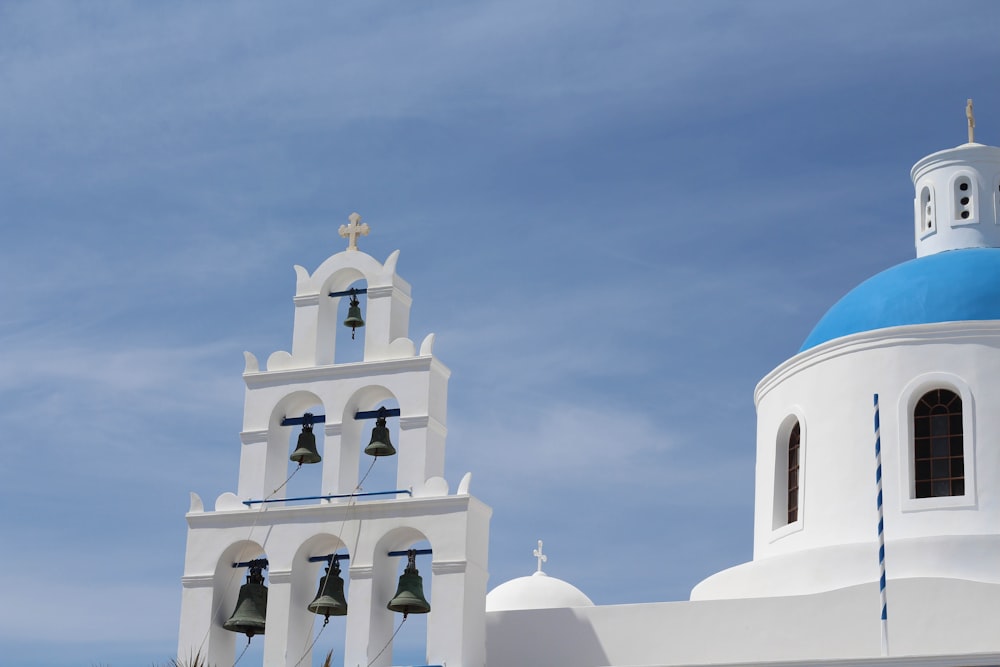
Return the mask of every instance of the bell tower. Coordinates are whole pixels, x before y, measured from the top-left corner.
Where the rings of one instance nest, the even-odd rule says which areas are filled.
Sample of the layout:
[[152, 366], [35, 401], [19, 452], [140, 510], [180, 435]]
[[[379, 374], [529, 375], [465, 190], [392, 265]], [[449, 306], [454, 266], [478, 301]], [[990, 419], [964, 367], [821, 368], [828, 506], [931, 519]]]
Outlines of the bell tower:
[[[391, 665], [394, 630], [407, 613], [427, 613], [426, 659], [429, 666], [482, 667], [485, 663], [485, 604], [490, 508], [469, 494], [469, 472], [452, 494], [444, 477], [448, 368], [433, 354], [434, 334], [428, 334], [417, 347], [409, 337], [410, 286], [396, 272], [399, 250], [382, 263], [358, 249], [358, 239], [370, 230], [355, 212], [339, 230], [349, 247], [327, 259], [312, 273], [297, 265], [292, 350], [272, 352], [263, 368], [253, 354], [245, 352], [245, 400], [237, 490], [220, 495], [211, 510], [192, 492], [184, 573], [178, 655], [182, 660], [199, 653], [211, 664], [233, 664], [237, 640], [245, 633], [251, 641], [262, 641], [266, 667], [311, 665], [315, 613], [341, 615], [339, 586], [331, 586], [330, 575], [347, 574], [346, 623], [324, 625], [323, 632], [345, 632], [345, 655], [334, 664], [380, 667]], [[356, 338], [340, 342], [363, 347], [362, 361], [336, 362], [339, 300], [351, 300], [347, 322]], [[288, 496], [288, 482], [303, 466], [322, 466], [321, 484], [307, 495]], [[395, 487], [388, 489], [361, 489], [369, 463], [395, 466]], [[421, 581], [431, 581], [431, 600], [422, 600]], [[388, 424], [398, 431], [398, 443], [391, 444]], [[396, 577], [402, 564], [408, 564], [397, 590]], [[414, 552], [414, 544], [430, 544]]]

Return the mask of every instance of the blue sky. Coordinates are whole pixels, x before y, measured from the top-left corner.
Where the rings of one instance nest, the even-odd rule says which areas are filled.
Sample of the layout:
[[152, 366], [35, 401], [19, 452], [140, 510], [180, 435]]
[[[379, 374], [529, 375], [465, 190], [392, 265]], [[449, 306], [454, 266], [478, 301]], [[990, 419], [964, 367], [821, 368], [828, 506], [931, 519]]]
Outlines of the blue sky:
[[7, 2], [0, 5], [0, 441], [1, 644], [5, 662], [27, 666], [142, 665], [165, 661], [175, 650], [189, 490], [207, 500], [236, 487], [243, 399], [243, 349], [261, 357], [290, 346], [295, 263], [312, 269], [345, 246], [336, 229], [355, 210], [373, 227], [360, 246], [382, 261], [398, 247], [400, 274], [413, 285], [412, 339], [436, 332], [435, 352], [451, 369], [447, 468], [452, 487], [471, 469], [473, 493], [493, 507], [490, 587], [532, 571], [535, 540], [545, 539], [548, 573], [571, 581], [601, 604], [683, 599], [704, 576], [751, 558], [755, 429], [752, 391], [759, 378], [795, 352], [826, 308], [862, 279], [913, 256], [910, 166], [925, 154], [965, 142], [964, 100], [975, 98], [979, 142], [1000, 143], [998, 5], [988, 2], [569, 2], [509, 0], [477, 3]]

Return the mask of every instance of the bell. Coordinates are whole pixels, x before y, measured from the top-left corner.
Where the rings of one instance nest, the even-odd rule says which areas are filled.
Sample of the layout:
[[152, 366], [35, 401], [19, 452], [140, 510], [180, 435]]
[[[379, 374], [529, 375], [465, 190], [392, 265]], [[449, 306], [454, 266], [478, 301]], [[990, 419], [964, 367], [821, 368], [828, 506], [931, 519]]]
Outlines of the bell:
[[225, 629], [234, 632], [246, 634], [248, 639], [257, 634], [264, 634], [267, 599], [267, 587], [263, 585], [263, 579], [260, 566], [251, 566], [247, 579], [247, 583], [241, 586], [236, 607], [232, 615], [223, 625]]
[[296, 449], [289, 457], [291, 461], [301, 464], [309, 464], [321, 462], [322, 458], [318, 453], [316, 443], [316, 438], [312, 431], [312, 415], [308, 413], [305, 414], [302, 432], [299, 434]]
[[364, 451], [367, 454], [374, 457], [391, 456], [396, 454], [396, 450], [391, 443], [389, 430], [386, 425], [385, 408], [381, 407], [377, 418], [376, 425], [373, 429], [371, 439]]
[[339, 561], [333, 560], [332, 567], [328, 566], [320, 584], [318, 592], [315, 598], [308, 606], [309, 611], [318, 615], [322, 615], [327, 619], [331, 616], [343, 616], [347, 614], [347, 603], [344, 596], [344, 582], [340, 575]]
[[355, 337], [355, 329], [366, 325], [361, 314], [360, 303], [355, 294], [352, 288], [347, 318], [343, 321], [344, 326], [351, 328], [352, 332], [352, 341]]
[[422, 579], [416, 568], [415, 561], [416, 551], [411, 549], [408, 553], [408, 563], [403, 573], [400, 577], [396, 594], [386, 607], [390, 610], [396, 612], [403, 613], [405, 619], [409, 613], [429, 613], [432, 609], [424, 596], [422, 588]]

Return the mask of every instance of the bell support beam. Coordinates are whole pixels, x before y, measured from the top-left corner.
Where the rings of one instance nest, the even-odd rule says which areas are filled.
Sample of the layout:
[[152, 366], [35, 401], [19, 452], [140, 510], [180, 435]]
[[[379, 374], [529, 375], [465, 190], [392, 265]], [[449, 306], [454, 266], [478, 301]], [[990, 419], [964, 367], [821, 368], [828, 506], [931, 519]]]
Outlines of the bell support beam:
[[[350, 556], [347, 554], [329, 554], [322, 556], [313, 556], [308, 558], [308, 562], [328, 562], [345, 560], [349, 560]], [[410, 550], [401, 550], [399, 551], [391, 551], [386, 554], [391, 557], [399, 557], [408, 556]], [[432, 549], [418, 549], [414, 550], [416, 555], [429, 555], [433, 553]]]
[[328, 293], [328, 297], [334, 297], [351, 296], [359, 294], [367, 294], [368, 290], [367, 288], [355, 288], [342, 291], [337, 291]]
[[[375, 419], [380, 415], [381, 407], [379, 410], [359, 411], [355, 413], [354, 420], [366, 420]], [[304, 417], [296, 417], [290, 418], [286, 417], [281, 421], [281, 426], [303, 425], [306, 422]], [[401, 411], [398, 407], [391, 409], [384, 409], [383, 416], [388, 417], [397, 417], [401, 415]], [[312, 415], [312, 423], [326, 423], [326, 415]]]
[[355, 493], [349, 494], [338, 494], [319, 496], [310, 496], [274, 499], [259, 499], [243, 501], [241, 502], [248, 507], [254, 504], [261, 504], [311, 500], [325, 500], [341, 498], [405, 494], [412, 496], [413, 492], [409, 489], [397, 489], [397, 490]]
[[313, 556], [308, 558], [308, 562], [324, 562], [331, 563], [335, 561], [349, 560], [350, 558], [349, 554], [329, 554], [322, 556]]
[[268, 568], [269, 564], [267, 559], [255, 559], [250, 561], [240, 562], [236, 562], [232, 564], [232, 568], [238, 568], [243, 567], [247, 568], [252, 567]]

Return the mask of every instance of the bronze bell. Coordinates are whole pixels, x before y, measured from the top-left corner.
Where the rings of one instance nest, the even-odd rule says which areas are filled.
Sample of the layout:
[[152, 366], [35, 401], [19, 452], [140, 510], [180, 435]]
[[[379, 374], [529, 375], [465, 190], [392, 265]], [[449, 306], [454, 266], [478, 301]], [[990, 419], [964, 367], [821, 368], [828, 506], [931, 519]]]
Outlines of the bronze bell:
[[352, 289], [347, 318], [343, 321], [344, 326], [351, 328], [352, 334], [352, 341], [355, 337], [355, 329], [366, 325], [361, 314], [360, 303], [357, 297], [354, 289]]
[[364, 451], [367, 454], [374, 457], [391, 456], [396, 454], [396, 450], [391, 443], [389, 430], [386, 425], [386, 409], [380, 406], [375, 427], [373, 428], [371, 439]]
[[323, 615], [326, 620], [331, 616], [343, 616], [347, 614], [347, 604], [344, 594], [344, 582], [340, 575], [340, 567], [338, 562], [335, 558], [331, 565], [327, 566], [325, 574], [321, 580], [318, 592], [315, 598], [308, 606], [309, 611], [318, 615]]
[[318, 453], [315, 436], [313, 433], [313, 415], [307, 412], [304, 416], [302, 432], [299, 434], [296, 448], [293, 453], [289, 457], [291, 461], [301, 464], [311, 464], [320, 462], [322, 458]]
[[431, 612], [431, 608], [424, 596], [422, 588], [422, 581], [415, 564], [416, 551], [411, 549], [408, 553], [408, 563], [403, 573], [400, 577], [396, 594], [386, 607], [392, 611], [402, 613], [405, 617], [410, 613], [422, 614]]
[[247, 577], [247, 582], [241, 586], [236, 607], [232, 615], [223, 625], [225, 629], [234, 632], [246, 634], [248, 639], [257, 634], [264, 634], [267, 602], [267, 588], [263, 583], [263, 577], [261, 573], [261, 564], [252, 564]]

